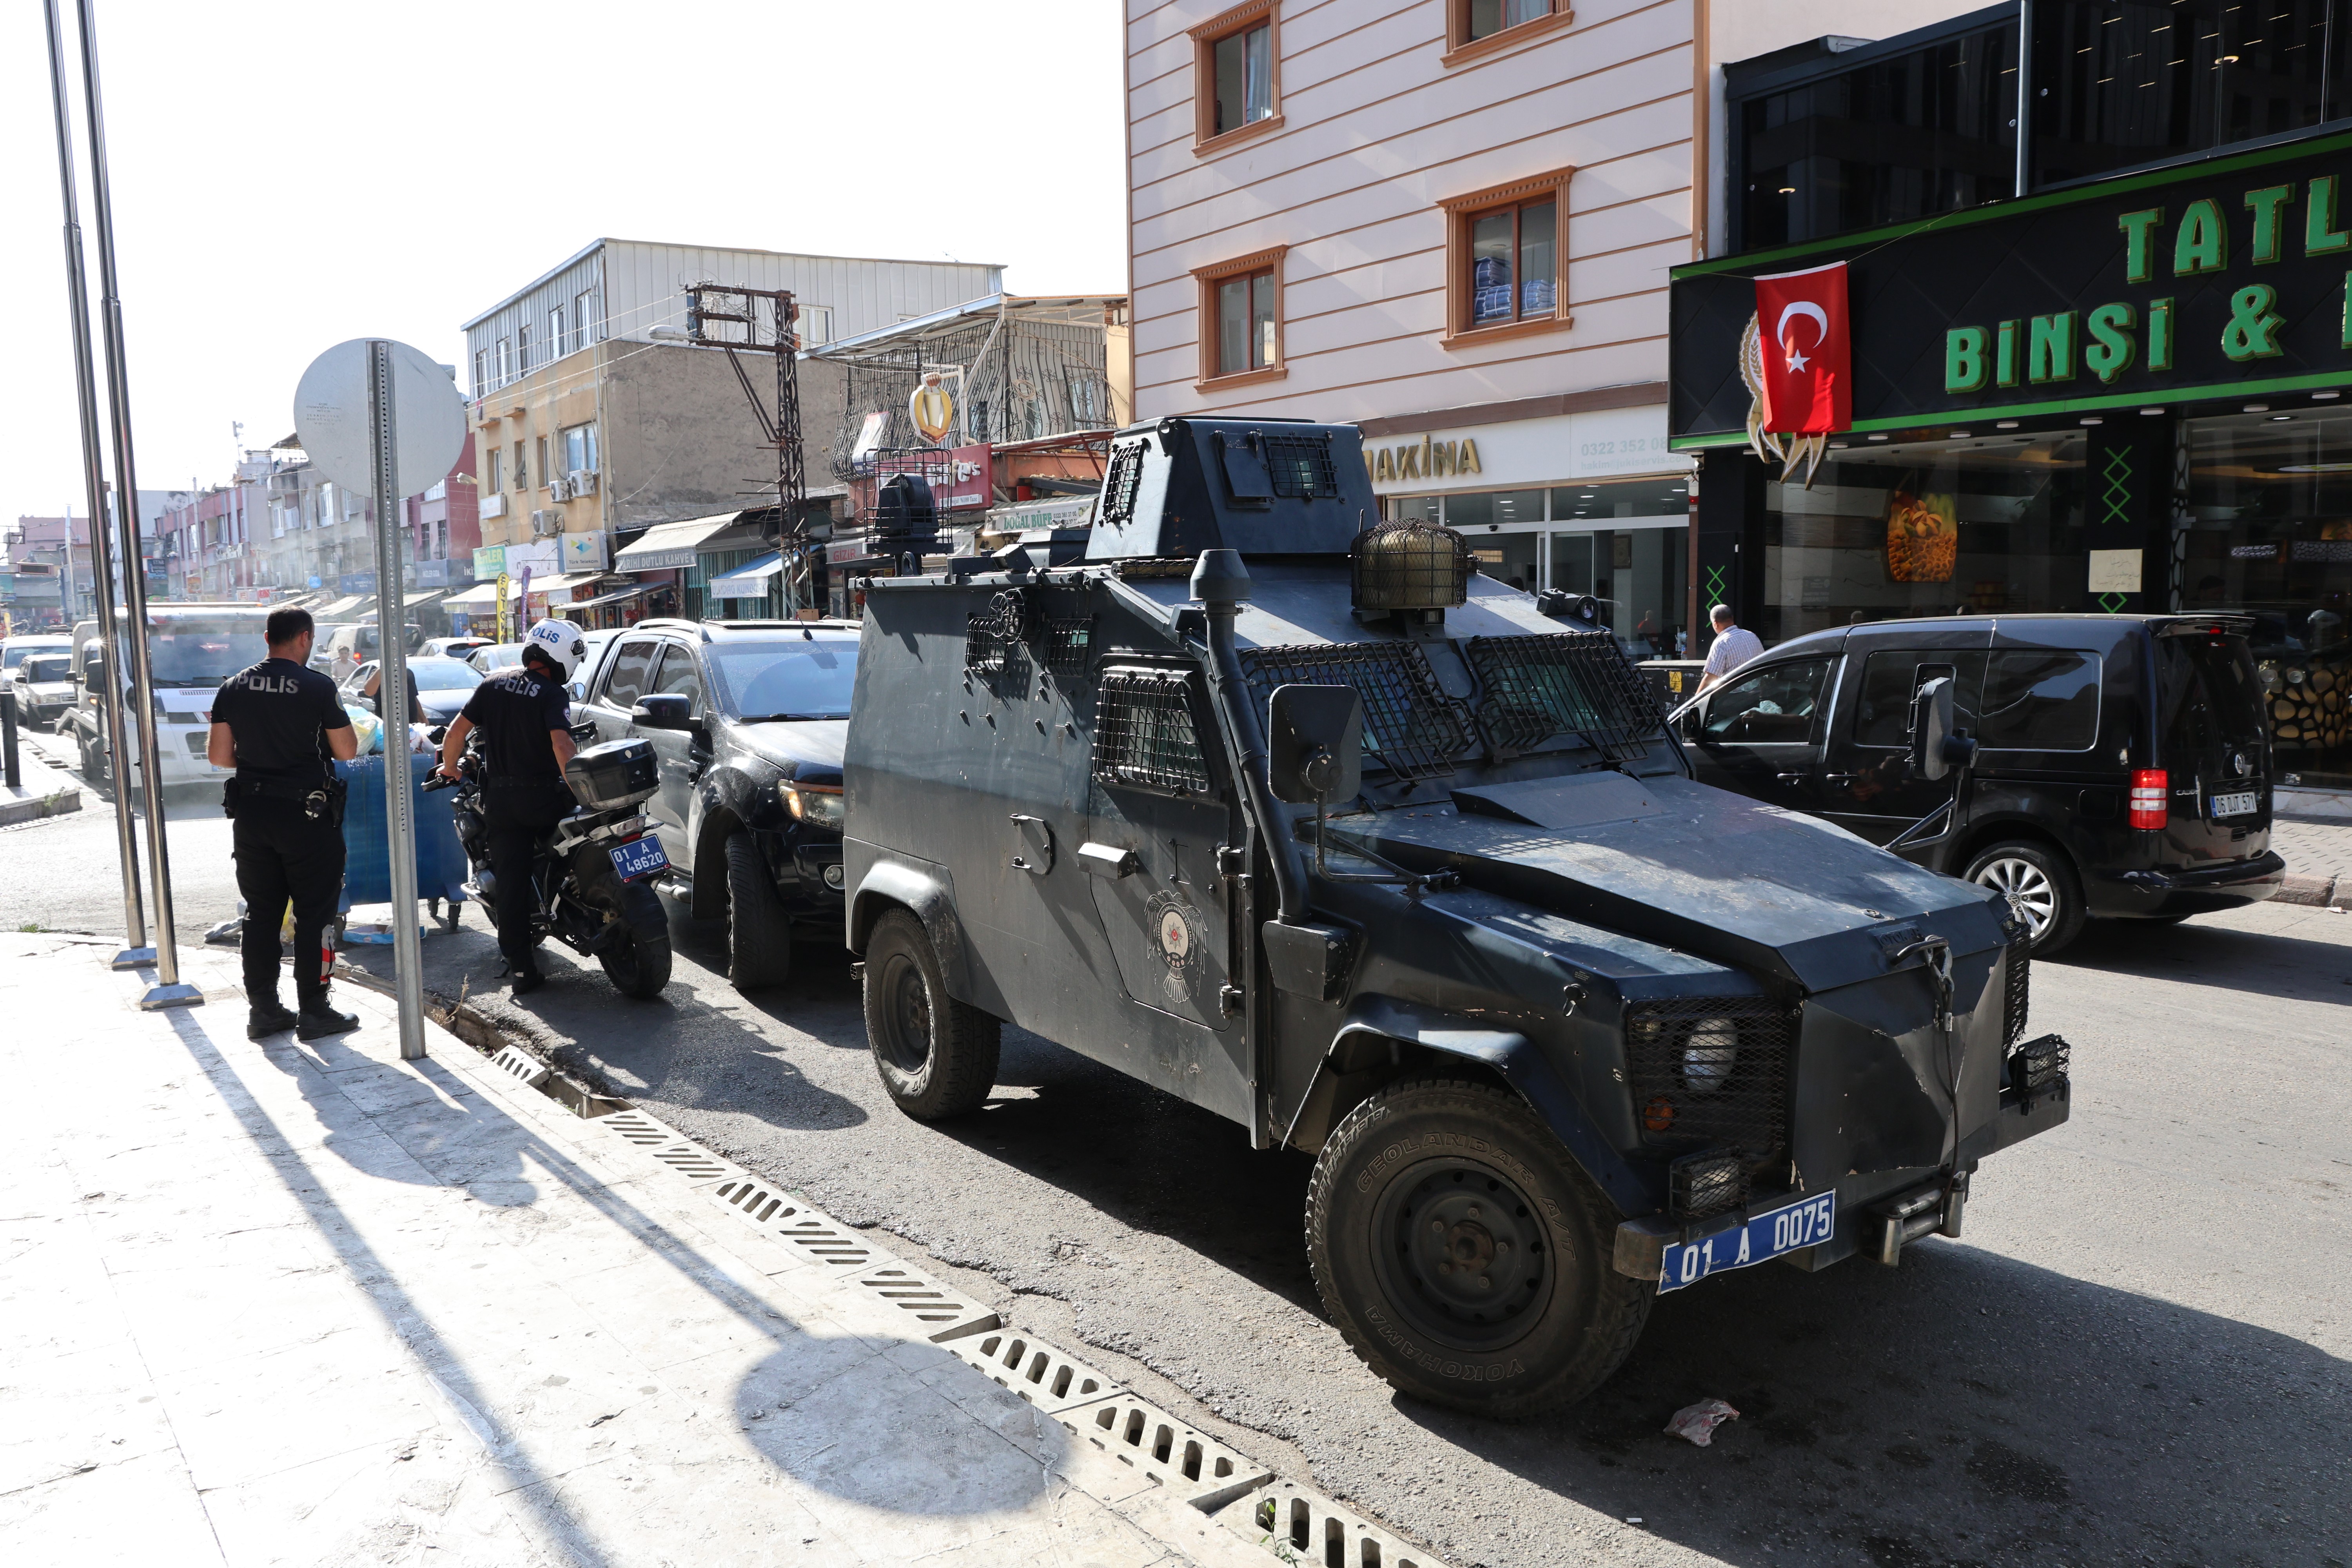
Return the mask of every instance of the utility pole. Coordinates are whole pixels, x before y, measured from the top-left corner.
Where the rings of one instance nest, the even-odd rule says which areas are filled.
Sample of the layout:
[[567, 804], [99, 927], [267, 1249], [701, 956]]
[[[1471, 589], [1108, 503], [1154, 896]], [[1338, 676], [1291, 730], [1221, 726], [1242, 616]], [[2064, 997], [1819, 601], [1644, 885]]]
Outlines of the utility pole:
[[[688, 338], [693, 345], [723, 347], [765, 438], [777, 450], [778, 547], [788, 562], [807, 549], [802, 515], [805, 494], [805, 475], [797, 383], [797, 306], [791, 291], [749, 289], [706, 282], [688, 287]], [[773, 411], [768, 409], [739, 356], [739, 351], [771, 353], [774, 358]], [[790, 565], [782, 573], [786, 612], [794, 607]], [[815, 572], [811, 570], [811, 593], [816, 594]], [[758, 305], [768, 300], [766, 312]]]

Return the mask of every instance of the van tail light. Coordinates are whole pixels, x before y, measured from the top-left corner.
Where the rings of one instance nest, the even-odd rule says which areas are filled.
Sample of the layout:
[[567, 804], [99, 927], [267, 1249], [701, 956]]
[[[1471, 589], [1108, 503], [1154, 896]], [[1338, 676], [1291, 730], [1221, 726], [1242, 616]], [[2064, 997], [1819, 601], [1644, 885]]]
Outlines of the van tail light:
[[2168, 775], [2166, 770], [2136, 770], [2132, 773], [2129, 795], [2129, 826], [2135, 829], [2161, 830], [2167, 826], [2168, 816]]

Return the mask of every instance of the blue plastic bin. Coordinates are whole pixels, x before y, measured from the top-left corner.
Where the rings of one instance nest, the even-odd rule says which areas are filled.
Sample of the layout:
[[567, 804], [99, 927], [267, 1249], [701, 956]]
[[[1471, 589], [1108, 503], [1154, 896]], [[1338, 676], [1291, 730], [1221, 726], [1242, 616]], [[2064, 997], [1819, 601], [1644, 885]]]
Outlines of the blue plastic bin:
[[[340, 909], [345, 914], [355, 904], [388, 902], [392, 897], [389, 854], [386, 838], [385, 757], [378, 753], [334, 764], [349, 785], [342, 831], [346, 847], [346, 864]], [[470, 868], [454, 827], [455, 791], [418, 792], [414, 793], [417, 895], [433, 906], [445, 929], [455, 930]], [[412, 788], [427, 779], [437, 759], [428, 754], [408, 754]]]

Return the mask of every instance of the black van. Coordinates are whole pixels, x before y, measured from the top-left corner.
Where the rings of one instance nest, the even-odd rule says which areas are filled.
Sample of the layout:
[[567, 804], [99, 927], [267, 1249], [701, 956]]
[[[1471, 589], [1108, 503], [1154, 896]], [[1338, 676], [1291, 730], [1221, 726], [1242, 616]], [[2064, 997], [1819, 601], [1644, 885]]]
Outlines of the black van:
[[[1775, 647], [1676, 713], [1701, 781], [1836, 823], [1916, 862], [2011, 892], [2032, 925], [2037, 956], [2053, 952], [2077, 935], [2086, 916], [2173, 920], [2268, 899], [2281, 887], [2284, 863], [2270, 847], [2272, 757], [2244, 616], [2210, 615], [1998, 615], [1885, 621], [1810, 634]], [[1955, 782], [1909, 776], [1907, 731], [1915, 692], [1939, 675], [1955, 679], [1958, 723], [1981, 744], [1956, 822], [1949, 815]]]

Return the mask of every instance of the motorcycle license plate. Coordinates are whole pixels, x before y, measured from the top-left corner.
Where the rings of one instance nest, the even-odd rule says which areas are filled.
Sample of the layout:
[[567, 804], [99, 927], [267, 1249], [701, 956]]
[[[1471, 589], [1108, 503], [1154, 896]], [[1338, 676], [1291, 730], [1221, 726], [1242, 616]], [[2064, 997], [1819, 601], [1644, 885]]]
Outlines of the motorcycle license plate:
[[1743, 1228], [1727, 1231], [1695, 1243], [1669, 1245], [1664, 1251], [1659, 1288], [1662, 1294], [1694, 1283], [1710, 1274], [1765, 1262], [1793, 1250], [1831, 1239], [1835, 1227], [1835, 1194], [1833, 1190], [1753, 1216]]
[[2217, 794], [2211, 796], [2212, 816], [2221, 818], [2254, 814], [2257, 808], [2258, 797], [2257, 792], [2238, 792], [2226, 794]]
[[617, 874], [625, 881], [667, 869], [670, 864], [657, 838], [649, 835], [612, 847], [609, 852]]

